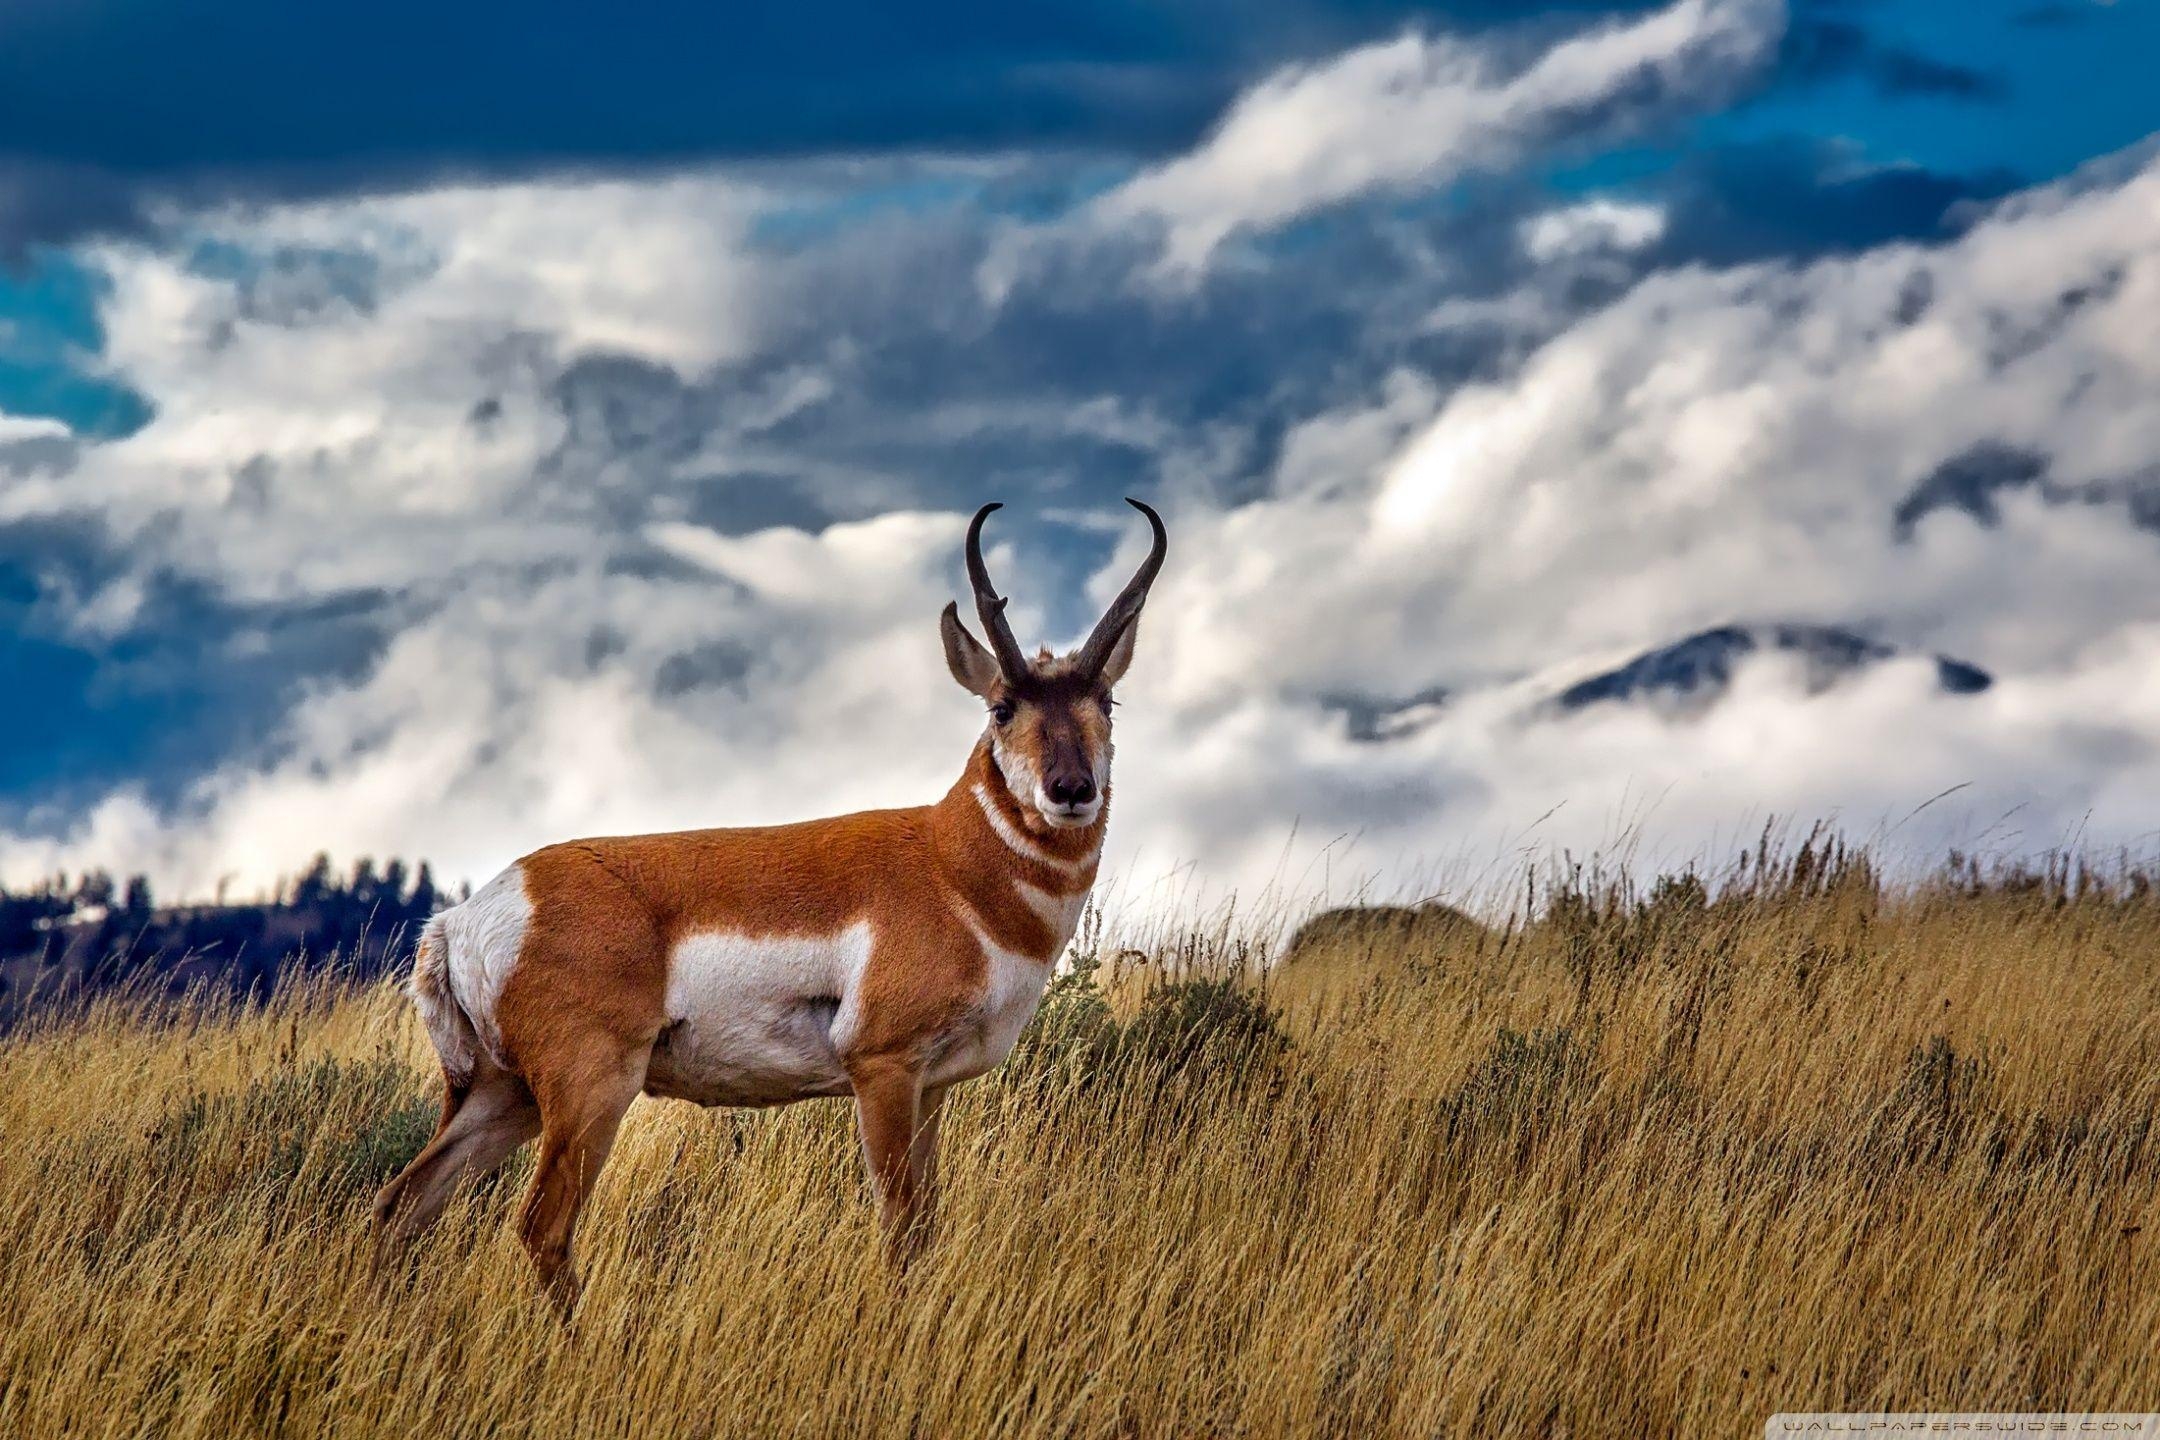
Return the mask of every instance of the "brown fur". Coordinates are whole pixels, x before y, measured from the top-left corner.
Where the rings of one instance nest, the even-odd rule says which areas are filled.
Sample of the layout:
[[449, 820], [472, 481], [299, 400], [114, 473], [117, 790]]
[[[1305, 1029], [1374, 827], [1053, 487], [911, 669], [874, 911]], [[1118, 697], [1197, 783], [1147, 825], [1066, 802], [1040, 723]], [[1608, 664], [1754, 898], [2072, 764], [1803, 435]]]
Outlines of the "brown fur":
[[[647, 1089], [647, 1068], [664, 1025], [669, 958], [684, 937], [721, 930], [779, 936], [830, 934], [867, 919], [876, 938], [863, 982], [863, 1022], [844, 1059], [857, 1099], [866, 1156], [895, 1259], [904, 1263], [928, 1237], [938, 1092], [919, 1083], [930, 1045], [962, 1023], [986, 980], [986, 958], [967, 921], [972, 917], [998, 946], [1049, 963], [1056, 937], [1014, 884], [1069, 897], [1091, 887], [1109, 803], [1086, 828], [1055, 829], [1009, 792], [985, 737], [951, 791], [935, 805], [860, 813], [799, 824], [590, 839], [549, 846], [521, 861], [534, 914], [495, 1011], [507, 1070], [485, 1061], [471, 1083], [449, 1092], [437, 1138], [382, 1194], [377, 1211], [389, 1241], [415, 1233], [435, 1218], [459, 1174], [496, 1165], [538, 1130], [542, 1151], [519, 1227], [545, 1287], [566, 1310], [576, 1301], [570, 1235], [631, 1100]], [[1108, 717], [1097, 700], [1038, 695], [1015, 714], [1008, 743], [1026, 745], [1043, 765], [1056, 744], [1108, 745]], [[978, 788], [1007, 824], [1060, 864], [1042, 864], [1011, 849], [983, 815]]]
[[[576, 1301], [571, 1235], [629, 1106], [640, 1093], [669, 1095], [669, 1067], [653, 1065], [666, 1026], [670, 961], [686, 937], [719, 933], [772, 939], [831, 936], [866, 922], [871, 950], [856, 987], [858, 1019], [838, 1058], [856, 1102], [864, 1155], [892, 1256], [903, 1264], [924, 1242], [932, 1215], [936, 1126], [943, 1090], [926, 1082], [941, 1052], [968, 1057], [947, 1078], [996, 1053], [963, 1049], [988, 1035], [989, 946], [1049, 966], [1064, 938], [1022, 890], [1071, 899], [1091, 888], [1108, 813], [1109, 693], [1130, 664], [1141, 603], [1163, 557], [1163, 527], [1152, 509], [1133, 501], [1155, 529], [1152, 553], [1075, 657], [1022, 659], [982, 568], [978, 539], [987, 506], [973, 520], [966, 549], [980, 612], [1000, 650], [995, 656], [968, 632], [951, 605], [940, 619], [945, 656], [955, 680], [990, 706], [993, 722], [954, 787], [936, 804], [778, 826], [590, 839], [546, 847], [520, 862], [530, 918], [492, 1014], [501, 1054], [480, 1056], [469, 1078], [454, 1074], [445, 1051], [446, 1104], [435, 1139], [377, 1198], [378, 1234], [384, 1246], [413, 1236], [436, 1218], [459, 1176], [496, 1166], [537, 1130], [541, 1154], [519, 1227], [544, 1286], [566, 1310]], [[1000, 769], [1000, 756], [1042, 788], [1046, 803], [1086, 825], [1054, 826]], [[422, 999], [437, 1014], [456, 1007], [443, 982], [448, 955], [429, 953]], [[1011, 1025], [1028, 992], [1008, 986], [996, 1023]], [[456, 1041], [461, 1063], [473, 1033], [468, 1023]]]
[[650, 1044], [663, 1021], [669, 956], [680, 941], [699, 932], [734, 931], [776, 936], [829, 934], [866, 919], [877, 936], [865, 996], [875, 1029], [857, 1042], [874, 1048], [920, 1035], [983, 978], [983, 955], [964, 918], [971, 913], [998, 944], [1046, 962], [1054, 959], [1048, 926], [1013, 888], [1016, 880], [1061, 896], [1089, 888], [1095, 875], [1092, 861], [1076, 874], [1032, 862], [1010, 850], [983, 816], [973, 790], [979, 784], [1009, 823], [1054, 857], [1077, 865], [1098, 849], [1109, 806], [1085, 829], [1056, 830], [1012, 797], [995, 770], [987, 743], [979, 743], [961, 780], [936, 805], [855, 814], [787, 825], [589, 839], [547, 847], [522, 861], [536, 912], [519, 960], [504, 989], [497, 1016], [508, 1057], [521, 1070], [542, 1067], [597, 1029], [621, 1045]]

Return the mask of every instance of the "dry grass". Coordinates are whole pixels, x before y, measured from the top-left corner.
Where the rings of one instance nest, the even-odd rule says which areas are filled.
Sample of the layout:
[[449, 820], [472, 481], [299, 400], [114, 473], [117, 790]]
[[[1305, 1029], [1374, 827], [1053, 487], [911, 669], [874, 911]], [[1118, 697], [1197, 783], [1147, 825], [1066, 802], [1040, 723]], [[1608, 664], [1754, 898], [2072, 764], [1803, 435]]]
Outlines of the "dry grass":
[[1756, 1432], [1774, 1410], [1870, 1408], [2147, 1408], [2160, 1401], [2160, 1154], [2160, 900], [2128, 887], [1929, 885], [1890, 892], [1852, 862], [1791, 868], [1715, 903], [1683, 884], [1652, 899], [1563, 893], [1540, 923], [1367, 958], [1356, 983], [1277, 993], [1286, 1044], [1243, 990], [1134, 979], [1065, 982], [1012, 1065], [963, 1092], [948, 1125], [946, 1233], [903, 1291], [882, 1272], [841, 1105], [737, 1116], [651, 1102], [638, 1106], [581, 1238], [588, 1295], [568, 1333], [535, 1302], [505, 1223], [510, 1184], [469, 1194], [388, 1294], [366, 1280], [366, 1207], [373, 1185], [425, 1136], [434, 1100], [424, 1041], [393, 994], [293, 994], [264, 1010], [159, 1021], [119, 1006], [0, 1042], [0, 1434], [1100, 1435]]

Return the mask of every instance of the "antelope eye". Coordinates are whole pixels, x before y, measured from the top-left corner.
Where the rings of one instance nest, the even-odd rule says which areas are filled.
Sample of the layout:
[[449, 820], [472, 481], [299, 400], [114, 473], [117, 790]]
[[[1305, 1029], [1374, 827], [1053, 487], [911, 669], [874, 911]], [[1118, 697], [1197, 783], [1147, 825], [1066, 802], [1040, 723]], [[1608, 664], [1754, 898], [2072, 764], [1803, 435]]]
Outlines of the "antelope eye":
[[991, 706], [991, 713], [996, 725], [1003, 726], [1009, 724], [1015, 713], [1015, 707], [1010, 700], [1002, 700]]

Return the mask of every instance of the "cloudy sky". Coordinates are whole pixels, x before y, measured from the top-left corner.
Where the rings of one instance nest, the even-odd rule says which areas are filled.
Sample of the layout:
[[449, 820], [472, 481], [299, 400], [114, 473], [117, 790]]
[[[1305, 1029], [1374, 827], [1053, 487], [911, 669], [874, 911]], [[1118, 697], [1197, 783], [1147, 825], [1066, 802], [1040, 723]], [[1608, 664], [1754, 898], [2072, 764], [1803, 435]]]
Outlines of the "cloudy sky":
[[2153, 0], [1676, 0], [1663, 4], [1191, 3], [654, 8], [27, 1], [0, 13], [0, 881], [95, 865], [149, 872], [166, 894], [262, 886], [311, 855], [406, 854], [475, 881], [533, 845], [582, 833], [769, 821], [933, 798], [955, 775], [982, 717], [942, 671], [934, 616], [957, 589], [965, 513], [1000, 498], [992, 555], [1024, 640], [1075, 641], [1142, 548], [1125, 494], [1160, 506], [1174, 541], [1120, 708], [1113, 865], [1134, 895], [1235, 885], [1398, 888], [1626, 840], [1653, 859], [1722, 853], [1772, 817], [1828, 818], [1906, 850], [2152, 847], [2160, 815], [2160, 156]]

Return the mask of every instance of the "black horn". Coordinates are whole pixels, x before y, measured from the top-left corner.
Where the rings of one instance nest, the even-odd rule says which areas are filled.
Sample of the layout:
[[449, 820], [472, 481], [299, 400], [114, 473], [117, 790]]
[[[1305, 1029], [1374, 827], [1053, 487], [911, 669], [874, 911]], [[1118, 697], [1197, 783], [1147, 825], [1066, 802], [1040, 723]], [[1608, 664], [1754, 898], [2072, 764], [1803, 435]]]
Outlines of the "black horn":
[[972, 519], [966, 535], [965, 558], [978, 614], [1001, 670], [1008, 682], [1021, 680], [1028, 672], [1027, 663], [1004, 615], [1007, 600], [997, 595], [990, 581], [982, 555], [980, 537], [986, 517], [1003, 506], [996, 502], [983, 505]]
[[1153, 533], [1150, 552], [1131, 579], [1104, 613], [1080, 652], [1078, 666], [1082, 672], [1091, 675], [1099, 674], [1124, 631], [1137, 620], [1152, 584], [1165, 558], [1167, 547], [1166, 531], [1160, 516], [1147, 504], [1128, 497], [1126, 502], [1147, 518]]

